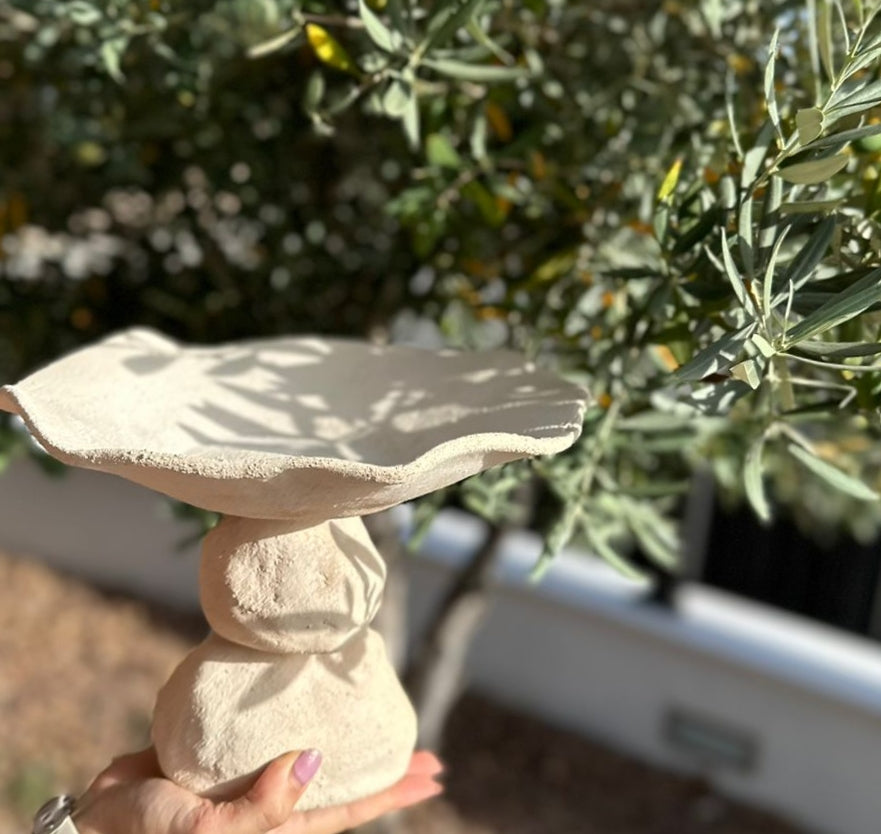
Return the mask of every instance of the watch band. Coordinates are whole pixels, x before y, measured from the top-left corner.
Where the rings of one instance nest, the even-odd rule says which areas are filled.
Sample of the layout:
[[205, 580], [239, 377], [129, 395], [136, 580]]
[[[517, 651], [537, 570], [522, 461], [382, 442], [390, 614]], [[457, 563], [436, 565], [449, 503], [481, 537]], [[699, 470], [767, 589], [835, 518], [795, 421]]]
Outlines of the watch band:
[[74, 798], [66, 795], [54, 797], [46, 802], [37, 812], [34, 819], [33, 834], [79, 834], [71, 816], [74, 810], [75, 802]]

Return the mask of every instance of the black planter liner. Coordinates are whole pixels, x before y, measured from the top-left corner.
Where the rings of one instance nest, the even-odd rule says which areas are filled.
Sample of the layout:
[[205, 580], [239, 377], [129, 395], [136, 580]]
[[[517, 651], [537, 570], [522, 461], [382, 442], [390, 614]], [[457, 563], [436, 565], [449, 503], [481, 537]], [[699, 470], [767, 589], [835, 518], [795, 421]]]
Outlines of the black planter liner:
[[828, 547], [804, 535], [789, 521], [782, 517], [766, 528], [745, 508], [729, 512], [717, 506], [713, 515], [701, 579], [707, 584], [836, 626], [868, 637], [881, 576], [881, 541], [865, 546], [844, 535]]

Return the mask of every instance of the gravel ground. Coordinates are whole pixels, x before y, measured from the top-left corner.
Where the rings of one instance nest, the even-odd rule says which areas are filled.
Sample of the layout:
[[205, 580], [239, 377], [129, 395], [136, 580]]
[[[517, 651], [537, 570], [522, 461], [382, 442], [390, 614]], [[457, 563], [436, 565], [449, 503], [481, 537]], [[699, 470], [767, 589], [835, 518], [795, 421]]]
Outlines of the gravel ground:
[[[35, 808], [48, 796], [61, 791], [79, 792], [114, 754], [144, 745], [155, 692], [187, 649], [203, 635], [205, 625], [197, 618], [182, 618], [130, 599], [105, 594], [35, 562], [0, 555], [0, 834], [23, 832]], [[683, 779], [646, 766], [597, 745], [471, 696], [465, 697], [453, 716], [444, 755], [448, 765], [447, 795], [405, 815], [396, 827], [397, 834], [799, 834], [798, 830], [762, 813], [725, 801], [698, 780]]]

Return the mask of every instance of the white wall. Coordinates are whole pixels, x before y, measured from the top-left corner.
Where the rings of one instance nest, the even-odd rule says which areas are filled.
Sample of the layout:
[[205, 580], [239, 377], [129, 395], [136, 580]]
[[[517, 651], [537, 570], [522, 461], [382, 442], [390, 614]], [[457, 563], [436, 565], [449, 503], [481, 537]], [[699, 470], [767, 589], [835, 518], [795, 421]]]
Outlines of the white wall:
[[178, 608], [198, 607], [198, 550], [195, 546], [181, 552], [178, 544], [197, 529], [172, 519], [169, 504], [157, 495], [118, 477], [92, 471], [67, 469], [61, 477], [50, 477], [29, 460], [17, 460], [0, 478], [0, 546], [7, 552], [38, 556], [51, 565], [87, 578], [107, 587], [133, 592]]

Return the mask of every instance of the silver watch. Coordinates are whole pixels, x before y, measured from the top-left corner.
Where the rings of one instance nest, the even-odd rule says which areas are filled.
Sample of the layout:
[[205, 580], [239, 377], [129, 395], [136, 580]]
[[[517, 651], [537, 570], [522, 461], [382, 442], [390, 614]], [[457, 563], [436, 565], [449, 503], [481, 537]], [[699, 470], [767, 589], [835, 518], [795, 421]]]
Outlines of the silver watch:
[[34, 819], [33, 834], [79, 834], [72, 819], [75, 803], [73, 796], [63, 795], [54, 797], [46, 802], [37, 812]]

